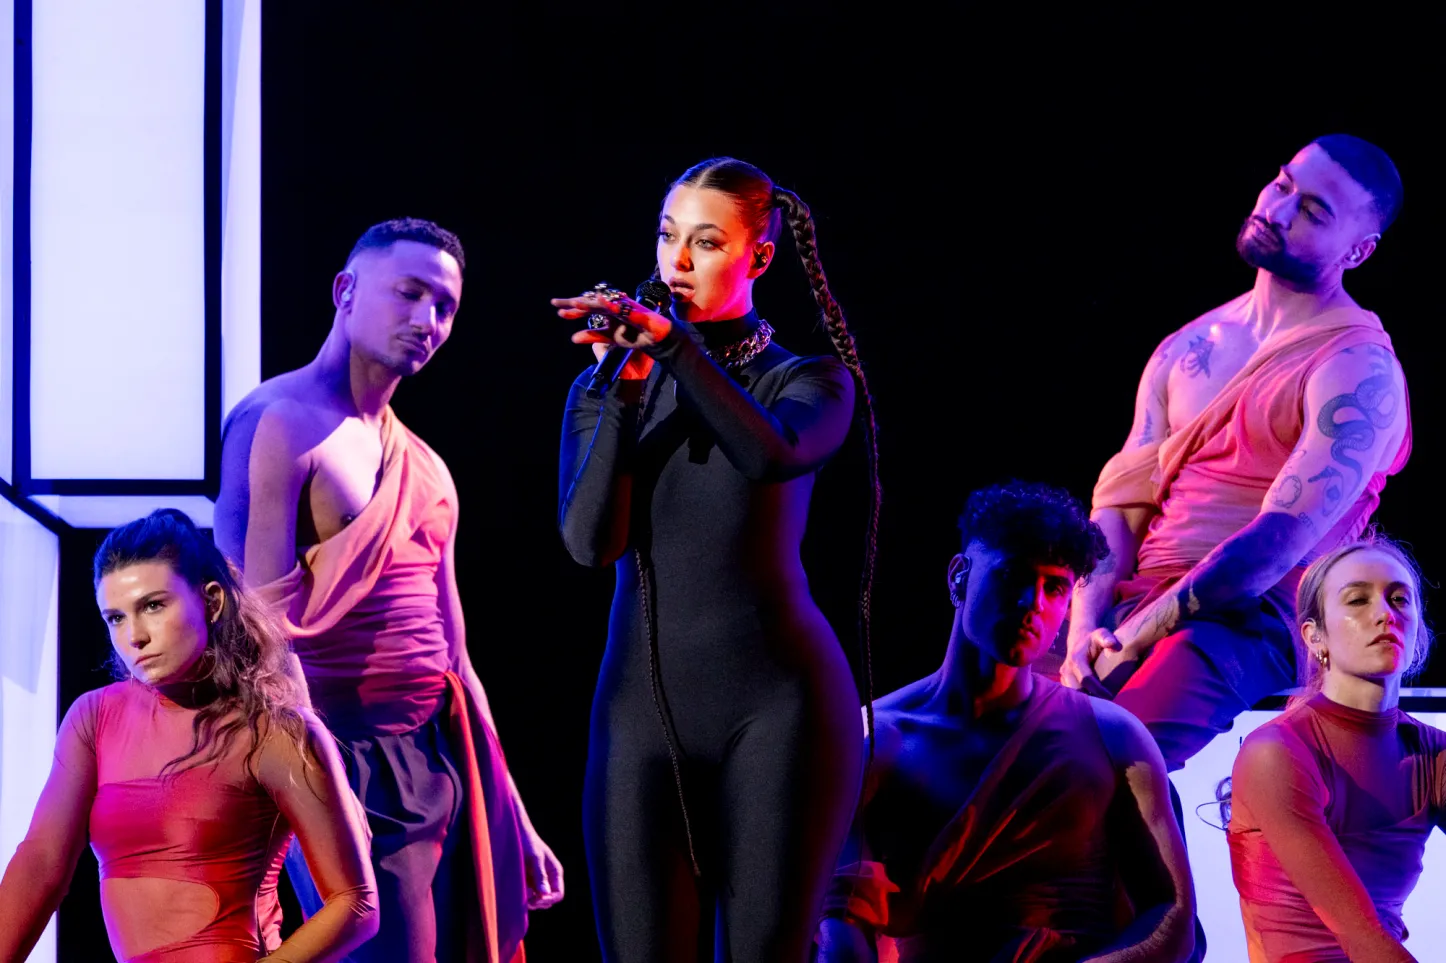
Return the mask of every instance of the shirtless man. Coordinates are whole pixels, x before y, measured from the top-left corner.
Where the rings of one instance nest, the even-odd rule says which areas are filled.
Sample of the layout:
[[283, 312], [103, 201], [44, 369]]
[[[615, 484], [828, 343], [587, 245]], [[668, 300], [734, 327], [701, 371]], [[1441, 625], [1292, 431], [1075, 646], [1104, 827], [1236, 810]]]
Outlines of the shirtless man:
[[1253, 289], [1184, 326], [1160, 344], [1139, 383], [1134, 422], [1124, 448], [1106, 466], [1095, 490], [1093, 517], [1108, 537], [1112, 554], [1090, 582], [1075, 588], [1062, 681], [1069, 686], [1108, 690], [1151, 729], [1172, 772], [1231, 724], [1238, 712], [1295, 682], [1294, 590], [1306, 562], [1358, 535], [1367, 524], [1387, 476], [1401, 470], [1409, 453], [1410, 432], [1404, 376], [1377, 316], [1360, 308], [1343, 287], [1344, 273], [1367, 262], [1400, 208], [1403, 189], [1394, 165], [1380, 149], [1351, 135], [1329, 135], [1301, 149], [1261, 192], [1237, 239], [1237, 252], [1257, 271]]
[[[334, 321], [329, 335], [312, 363], [266, 381], [239, 403], [224, 428], [222, 484], [215, 515], [215, 539], [284, 617], [293, 640], [294, 661], [322, 718], [347, 747], [348, 777], [368, 814], [381, 904], [381, 932], [350, 959], [398, 963], [483, 959], [506, 963], [519, 954], [527, 910], [550, 906], [562, 897], [562, 867], [534, 830], [501, 756], [485, 693], [469, 657], [454, 570], [457, 496], [445, 463], [397, 420], [388, 404], [402, 377], [418, 372], [449, 336], [462, 294], [463, 251], [455, 236], [427, 220], [403, 219], [375, 225], [362, 236], [333, 282]], [[308, 914], [314, 892], [299, 853], [293, 850], [288, 869]]]
[[934, 674], [877, 700], [876, 752], [855, 828], [841, 857], [818, 936], [821, 962], [836, 963], [897, 959], [1007, 961], [1025, 963], [1072, 960], [1180, 963], [1192, 952], [1194, 895], [1180, 831], [1170, 810], [1165, 768], [1156, 744], [1134, 716], [1105, 700], [1089, 698], [1033, 673], [1031, 665], [1047, 649], [1065, 616], [1072, 587], [1091, 572], [1106, 549], [1104, 536], [1075, 499], [1059, 489], [1013, 483], [974, 493], [960, 521], [963, 549], [948, 565], [947, 588], [956, 610], [943, 664]]

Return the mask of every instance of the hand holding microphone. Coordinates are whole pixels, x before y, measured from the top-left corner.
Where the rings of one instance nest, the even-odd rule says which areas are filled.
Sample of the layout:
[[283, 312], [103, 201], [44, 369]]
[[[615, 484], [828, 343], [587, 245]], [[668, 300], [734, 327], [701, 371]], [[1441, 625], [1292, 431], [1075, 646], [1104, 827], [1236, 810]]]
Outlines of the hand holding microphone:
[[666, 285], [656, 279], [651, 279], [639, 285], [634, 299], [600, 284], [595, 290], [575, 298], [551, 299], [560, 317], [571, 319], [589, 317], [589, 328], [572, 335], [571, 341], [580, 344], [592, 344], [599, 362], [586, 393], [591, 398], [601, 397], [618, 376], [626, 380], [645, 379], [652, 368], [652, 359], [643, 351], [635, 350], [658, 342], [670, 332], [673, 321], [657, 311], [669, 300], [670, 292]]

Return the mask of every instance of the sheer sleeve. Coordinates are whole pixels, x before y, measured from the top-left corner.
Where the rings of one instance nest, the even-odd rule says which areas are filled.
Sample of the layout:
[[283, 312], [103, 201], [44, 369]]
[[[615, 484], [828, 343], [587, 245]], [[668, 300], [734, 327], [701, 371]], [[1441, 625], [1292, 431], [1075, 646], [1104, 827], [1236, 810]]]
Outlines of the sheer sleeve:
[[378, 921], [377, 889], [369, 855], [368, 834], [363, 810], [346, 782], [340, 755], [332, 738], [311, 710], [302, 710], [308, 726], [307, 757], [284, 733], [273, 731], [265, 742], [258, 767], [262, 784], [271, 795], [296, 834], [324, 906], [266, 958], [267, 963], [333, 963], [377, 933]]
[[585, 390], [592, 372], [591, 367], [573, 384], [567, 400], [562, 431], [559, 479], [559, 530], [569, 554], [580, 564], [591, 566], [609, 565], [625, 551], [628, 534], [632, 470], [632, 455], [643, 382], [619, 379], [600, 401], [586, 397]]
[[38, 801], [27, 835], [17, 848], [0, 883], [0, 963], [25, 960], [69, 888], [79, 854], [87, 842], [89, 818], [97, 790], [96, 735], [103, 689], [83, 694], [69, 709], [58, 731], [52, 768]]
[[1427, 764], [1430, 775], [1429, 802], [1432, 812], [1434, 826], [1446, 832], [1446, 732], [1415, 720], [1422, 735], [1422, 740], [1428, 754]]
[[1327, 792], [1307, 748], [1278, 726], [1257, 731], [1244, 741], [1233, 771], [1233, 792], [1237, 806], [1247, 810], [1291, 882], [1314, 909], [1352, 960], [1369, 960], [1384, 963], [1415, 963], [1415, 958], [1383, 928], [1369, 894], [1325, 819]]
[[853, 418], [855, 388], [852, 376], [838, 359], [823, 357], [798, 359], [783, 390], [767, 409], [761, 405], [704, 352], [683, 324], [678, 323], [662, 341], [646, 350], [673, 375], [682, 393], [717, 437], [720, 450], [740, 474], [753, 481], [783, 481], [816, 470], [842, 447]]

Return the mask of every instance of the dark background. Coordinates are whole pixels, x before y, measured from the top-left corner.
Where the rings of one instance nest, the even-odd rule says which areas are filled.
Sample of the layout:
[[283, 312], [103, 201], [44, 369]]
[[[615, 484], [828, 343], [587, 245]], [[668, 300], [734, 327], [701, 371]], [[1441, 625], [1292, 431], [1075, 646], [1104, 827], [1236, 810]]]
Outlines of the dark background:
[[[1446, 205], [1434, 187], [1440, 83], [1409, 45], [1440, 34], [1441, 19], [1408, 23], [1376, 10], [1336, 23], [1284, 14], [1174, 18], [1022, 12], [1010, 21], [874, 12], [845, 18], [825, 5], [675, 7], [634, 22], [552, 6], [479, 13], [480, 5], [267, 3], [263, 18], [263, 377], [309, 362], [331, 325], [330, 279], [369, 224], [401, 215], [431, 217], [459, 234], [469, 255], [463, 302], [449, 345], [395, 397], [397, 414], [449, 462], [463, 500], [458, 562], [473, 659], [488, 691], [513, 771], [536, 824], [567, 866], [567, 900], [533, 919], [528, 956], [536, 961], [596, 959], [579, 812], [590, 699], [603, 644], [613, 574], [572, 564], [555, 533], [557, 441], [567, 385], [590, 360], [545, 302], [606, 280], [629, 288], [651, 271], [654, 218], [670, 180], [701, 158], [728, 153], [754, 162], [813, 206], [825, 269], [856, 334], [878, 404], [885, 504], [875, 608], [875, 689], [883, 693], [935, 668], [950, 621], [943, 568], [956, 547], [954, 520], [969, 490], [1010, 476], [1059, 484], [1087, 500], [1099, 469], [1127, 436], [1138, 373], [1157, 342], [1183, 323], [1249, 288], [1253, 273], [1235, 257], [1232, 240], [1257, 193], [1299, 146], [1328, 131], [1358, 133], [1391, 152], [1407, 186], [1405, 213], [1346, 287], [1386, 322], [1410, 381], [1416, 445], [1410, 466], [1388, 486], [1377, 520], [1414, 546], [1429, 577], [1446, 571], [1435, 483], [1440, 473], [1434, 258]], [[815, 591], [850, 649], [865, 505], [864, 468], [857, 445], [823, 473], [814, 505], [806, 557]], [[801, 354], [830, 350], [788, 242], [755, 293], [780, 342]], [[68, 696], [98, 684], [105, 642], [83, 578], [72, 572], [66, 636], [93, 638], [95, 660], [68, 659]], [[1441, 664], [1418, 685], [1446, 685]]]

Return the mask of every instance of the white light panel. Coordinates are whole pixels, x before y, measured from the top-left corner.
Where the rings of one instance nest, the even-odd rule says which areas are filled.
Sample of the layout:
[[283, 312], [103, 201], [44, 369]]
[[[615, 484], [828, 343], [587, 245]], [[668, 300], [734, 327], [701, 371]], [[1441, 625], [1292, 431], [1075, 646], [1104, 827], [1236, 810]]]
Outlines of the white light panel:
[[[50, 769], [55, 744], [58, 676], [58, 640], [59, 542], [56, 536], [5, 500], [0, 498], [0, 866], [8, 864], [28, 828], [37, 801]], [[29, 959], [33, 963], [54, 963], [56, 955], [55, 924], [53, 918]]]
[[261, 181], [260, 122], [260, 0], [225, 0], [223, 40], [223, 237], [221, 290], [223, 347], [222, 418], [260, 381], [260, 201]]
[[0, 0], [0, 478], [13, 482], [13, 314], [12, 270], [13, 266], [14, 118], [14, 0]]
[[111, 528], [144, 516], [159, 508], [176, 508], [186, 513], [199, 527], [209, 528], [213, 526], [214, 505], [208, 497], [199, 495], [87, 495], [79, 496], [35, 495], [31, 499], [73, 527], [80, 528]]
[[198, 0], [130, 0], [118, 4], [91, 0], [48, 0], [33, 3], [31, 206], [31, 473], [34, 478], [202, 479], [204, 475], [204, 116], [205, 6]]

